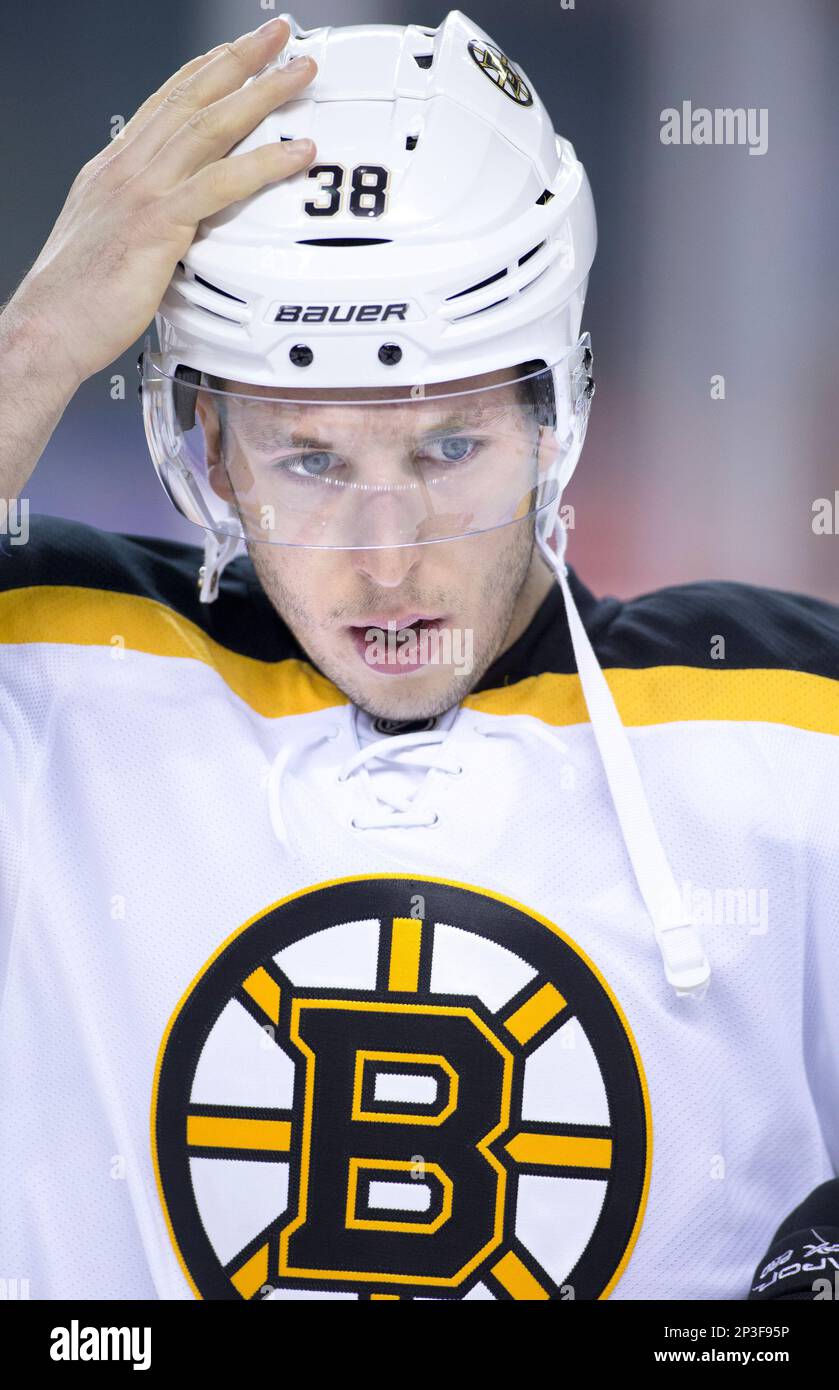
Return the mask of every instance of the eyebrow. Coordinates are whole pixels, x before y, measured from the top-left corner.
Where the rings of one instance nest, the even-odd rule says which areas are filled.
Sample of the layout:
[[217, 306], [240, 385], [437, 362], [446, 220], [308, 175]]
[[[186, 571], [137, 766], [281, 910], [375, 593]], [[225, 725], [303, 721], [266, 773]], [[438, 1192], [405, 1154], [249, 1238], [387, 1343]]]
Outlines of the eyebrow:
[[[264, 423], [254, 428], [253, 422], [246, 419], [242, 424], [233, 426], [236, 433], [255, 445], [266, 449], [284, 447], [330, 451], [335, 447], [332, 442], [301, 430], [294, 430], [289, 433], [272, 430], [270, 425]], [[471, 420], [466, 420], [462, 414], [451, 414], [422, 432], [417, 438], [424, 439], [441, 435], [451, 431], [464, 429], [470, 427], [476, 428], [485, 417], [482, 415]]]

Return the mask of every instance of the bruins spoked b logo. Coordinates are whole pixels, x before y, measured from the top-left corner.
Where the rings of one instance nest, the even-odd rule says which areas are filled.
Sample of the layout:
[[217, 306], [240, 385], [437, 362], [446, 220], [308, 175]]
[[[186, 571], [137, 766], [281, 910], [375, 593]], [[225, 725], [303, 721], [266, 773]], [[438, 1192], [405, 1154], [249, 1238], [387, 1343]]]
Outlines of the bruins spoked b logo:
[[510, 61], [502, 51], [492, 45], [470, 40], [468, 44], [469, 53], [480, 68], [505, 94], [520, 105], [529, 106], [533, 104], [533, 97], [526, 83]]
[[151, 1124], [160, 1192], [178, 1259], [197, 1296], [209, 1299], [594, 1299], [607, 1297], [628, 1262], [643, 1217], [651, 1157], [649, 1106], [640, 1058], [619, 1005], [592, 963], [558, 927], [509, 899], [435, 878], [373, 875], [331, 882], [288, 897], [244, 925], [220, 948], [184, 996], [161, 1043]]

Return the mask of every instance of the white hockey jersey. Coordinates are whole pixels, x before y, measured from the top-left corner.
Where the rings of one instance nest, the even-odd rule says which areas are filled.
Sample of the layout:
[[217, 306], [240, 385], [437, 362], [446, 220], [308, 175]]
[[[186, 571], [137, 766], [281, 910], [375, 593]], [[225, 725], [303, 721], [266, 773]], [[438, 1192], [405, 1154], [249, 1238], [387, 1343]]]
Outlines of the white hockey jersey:
[[839, 1164], [839, 610], [821, 600], [729, 583], [688, 584], [624, 602], [596, 598], [571, 574], [578, 609], [623, 718], [668, 858], [700, 929], [713, 980], [704, 999], [677, 999], [665, 979], [588, 723], [558, 589], [460, 707], [415, 729], [430, 739], [407, 748], [391, 725], [366, 718], [311, 664], [269, 604], [245, 555], [228, 567], [215, 605], [197, 602], [198, 548], [34, 516], [29, 543], [0, 553], [0, 1279], [27, 1281], [33, 1299], [741, 1299], [779, 1221]]

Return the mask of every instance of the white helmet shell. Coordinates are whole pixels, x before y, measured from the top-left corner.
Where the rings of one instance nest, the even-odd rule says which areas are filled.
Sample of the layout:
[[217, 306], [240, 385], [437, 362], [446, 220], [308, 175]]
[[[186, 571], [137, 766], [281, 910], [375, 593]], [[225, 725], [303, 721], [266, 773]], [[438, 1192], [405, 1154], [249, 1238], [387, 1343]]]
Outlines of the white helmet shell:
[[312, 137], [318, 148], [313, 165], [204, 221], [172, 279], [156, 316], [164, 373], [182, 365], [221, 377], [262, 386], [353, 387], [439, 383], [539, 358], [549, 365], [577, 340], [597, 237], [593, 201], [586, 174], [570, 143], [557, 135], [531, 83], [478, 26], [455, 9], [437, 29], [377, 24], [305, 30], [288, 14], [291, 35], [278, 66], [303, 53], [315, 57], [319, 70], [302, 97], [275, 110], [230, 153], [241, 153], [284, 138]]

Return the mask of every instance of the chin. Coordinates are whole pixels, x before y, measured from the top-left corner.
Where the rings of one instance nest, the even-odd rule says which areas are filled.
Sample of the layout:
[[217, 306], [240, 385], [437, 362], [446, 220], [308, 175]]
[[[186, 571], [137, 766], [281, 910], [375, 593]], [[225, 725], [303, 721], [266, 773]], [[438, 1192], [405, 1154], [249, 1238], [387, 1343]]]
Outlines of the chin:
[[442, 670], [438, 668], [432, 671], [424, 670], [407, 672], [403, 675], [373, 675], [352, 679], [346, 675], [333, 681], [353, 703], [373, 717], [398, 720], [425, 719], [440, 715], [462, 700], [467, 695], [477, 679], [475, 672], [464, 675], [450, 669]]

